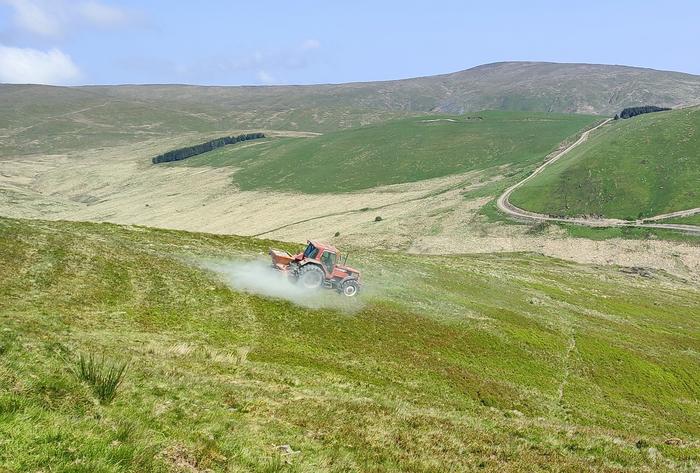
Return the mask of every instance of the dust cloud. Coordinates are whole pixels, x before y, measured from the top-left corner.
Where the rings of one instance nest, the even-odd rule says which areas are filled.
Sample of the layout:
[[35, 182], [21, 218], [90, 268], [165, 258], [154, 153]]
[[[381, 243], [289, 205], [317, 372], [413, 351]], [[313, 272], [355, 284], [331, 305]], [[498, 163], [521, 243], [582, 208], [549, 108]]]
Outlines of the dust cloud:
[[286, 300], [300, 306], [314, 309], [323, 308], [330, 308], [353, 312], [359, 310], [363, 305], [360, 296], [349, 298], [342, 295], [333, 290], [323, 289], [308, 289], [296, 284], [284, 274], [272, 268], [269, 262], [264, 260], [253, 260], [251, 261], [208, 261], [201, 263], [203, 267], [218, 274], [225, 283], [233, 289], [270, 298]]

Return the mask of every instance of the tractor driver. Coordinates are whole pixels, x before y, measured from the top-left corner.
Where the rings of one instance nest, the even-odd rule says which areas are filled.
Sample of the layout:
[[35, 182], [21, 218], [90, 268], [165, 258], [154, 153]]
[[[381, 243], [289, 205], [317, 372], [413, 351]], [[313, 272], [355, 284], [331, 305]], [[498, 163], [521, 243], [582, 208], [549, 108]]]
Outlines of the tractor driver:
[[323, 265], [326, 269], [328, 273], [332, 273], [335, 263], [335, 254], [333, 254], [325, 250], [321, 258], [321, 261]]

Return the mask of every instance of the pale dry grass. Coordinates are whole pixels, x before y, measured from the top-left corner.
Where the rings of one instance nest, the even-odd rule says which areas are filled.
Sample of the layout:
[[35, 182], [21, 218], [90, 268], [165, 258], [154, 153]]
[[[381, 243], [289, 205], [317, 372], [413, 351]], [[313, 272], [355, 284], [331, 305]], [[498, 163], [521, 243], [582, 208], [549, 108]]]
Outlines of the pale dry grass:
[[[596, 241], [569, 237], [562, 231], [550, 230], [542, 234], [527, 234], [527, 227], [490, 223], [478, 215], [480, 209], [491, 197], [467, 199], [462, 193], [500, 179], [476, 172], [349, 193], [312, 195], [258, 191], [241, 191], [232, 186], [232, 168], [218, 168], [150, 165], [150, 157], [166, 149], [209, 136], [199, 134], [186, 134], [169, 139], [65, 155], [29, 156], [0, 159], [0, 216], [81, 221], [101, 221], [223, 234], [253, 235], [301, 243], [310, 238], [329, 240], [339, 245], [404, 250], [416, 253], [442, 254], [528, 251], [585, 263], [653, 267], [684, 277], [700, 278], [700, 252], [696, 246], [678, 242], [655, 240], [612, 240]], [[269, 136], [302, 136], [303, 132], [280, 132], [267, 130]], [[507, 173], [507, 168], [491, 170], [490, 175]]]

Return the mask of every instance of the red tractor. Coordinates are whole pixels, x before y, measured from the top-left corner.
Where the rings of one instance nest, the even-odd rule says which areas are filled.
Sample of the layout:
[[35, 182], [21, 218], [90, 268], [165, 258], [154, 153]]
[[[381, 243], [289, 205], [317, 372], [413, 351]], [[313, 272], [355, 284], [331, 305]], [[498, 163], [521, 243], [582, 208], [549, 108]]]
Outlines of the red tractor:
[[[340, 253], [335, 247], [315, 241], [309, 241], [305, 251], [295, 255], [291, 255], [285, 251], [270, 249], [269, 253], [272, 259], [272, 267], [286, 274], [305, 288], [314, 289], [322, 287], [335, 290], [344, 295], [350, 297], [357, 295], [360, 289], [360, 271], [340, 263]], [[344, 261], [347, 262], [347, 255]]]

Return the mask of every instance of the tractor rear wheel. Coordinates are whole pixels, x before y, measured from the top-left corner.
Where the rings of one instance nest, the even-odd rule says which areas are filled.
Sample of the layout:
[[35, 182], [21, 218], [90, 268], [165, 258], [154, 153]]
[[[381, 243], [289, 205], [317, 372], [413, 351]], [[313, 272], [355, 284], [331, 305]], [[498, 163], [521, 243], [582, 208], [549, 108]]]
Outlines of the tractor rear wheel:
[[349, 280], [344, 282], [343, 282], [341, 286], [341, 290], [342, 294], [348, 297], [352, 297], [356, 296], [359, 291], [359, 284], [354, 280]]
[[317, 266], [313, 264], [307, 264], [300, 269], [298, 275], [298, 280], [304, 288], [309, 289], [316, 289], [321, 287], [325, 278], [323, 270]]

